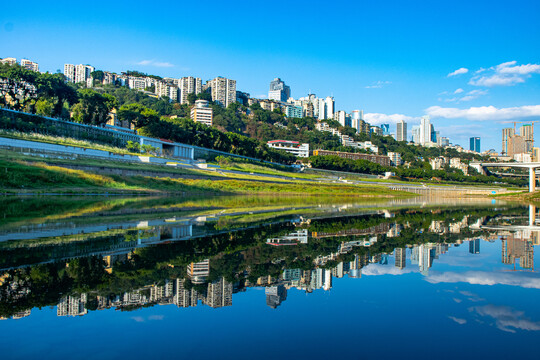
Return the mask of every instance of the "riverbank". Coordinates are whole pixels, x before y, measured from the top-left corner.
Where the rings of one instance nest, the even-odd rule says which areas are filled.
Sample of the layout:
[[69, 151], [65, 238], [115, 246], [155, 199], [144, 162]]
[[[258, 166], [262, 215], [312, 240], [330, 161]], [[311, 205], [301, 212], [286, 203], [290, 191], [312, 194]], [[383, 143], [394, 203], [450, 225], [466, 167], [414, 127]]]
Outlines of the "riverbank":
[[[86, 163], [90, 160], [45, 159], [4, 152], [0, 164], [0, 187], [3, 194], [44, 194], [48, 193], [79, 194], [91, 193], [96, 194], [224, 194], [275, 194], [298, 195], [323, 195], [383, 198], [398, 197], [408, 197], [413, 195], [403, 191], [395, 191], [382, 186], [340, 184], [305, 180], [297, 180], [247, 174], [221, 173], [209, 170], [178, 169], [153, 165], [132, 164], [110, 161], [100, 165]], [[141, 175], [134, 175], [132, 171], [139, 171]]]

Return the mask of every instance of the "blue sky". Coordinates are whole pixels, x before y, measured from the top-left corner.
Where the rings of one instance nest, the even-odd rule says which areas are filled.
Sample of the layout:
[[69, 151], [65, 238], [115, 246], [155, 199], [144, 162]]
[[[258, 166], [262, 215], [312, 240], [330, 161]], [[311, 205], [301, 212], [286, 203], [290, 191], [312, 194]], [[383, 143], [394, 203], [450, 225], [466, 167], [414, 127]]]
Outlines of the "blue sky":
[[540, 120], [540, 1], [415, 1], [347, 2], [338, 0], [331, 2], [306, 1], [288, 2], [169, 2], [109, 2], [95, 1], [91, 3], [27, 1], [3, 3], [0, 15], [0, 57], [28, 58], [38, 62], [42, 71], [62, 69], [64, 63], [88, 63], [100, 69], [118, 72], [133, 69], [163, 76], [179, 77], [189, 75], [210, 79], [219, 75], [236, 79], [238, 89], [249, 92], [254, 97], [267, 94], [269, 82], [275, 77], [280, 77], [291, 87], [293, 98], [304, 96], [310, 91], [322, 97], [334, 95], [338, 110], [364, 109], [367, 120], [373, 123], [394, 122], [402, 118], [413, 124], [423, 115], [430, 114], [436, 129], [456, 144], [467, 145], [469, 136], [481, 136], [483, 150], [494, 148], [501, 151], [501, 128], [513, 125], [503, 122]]

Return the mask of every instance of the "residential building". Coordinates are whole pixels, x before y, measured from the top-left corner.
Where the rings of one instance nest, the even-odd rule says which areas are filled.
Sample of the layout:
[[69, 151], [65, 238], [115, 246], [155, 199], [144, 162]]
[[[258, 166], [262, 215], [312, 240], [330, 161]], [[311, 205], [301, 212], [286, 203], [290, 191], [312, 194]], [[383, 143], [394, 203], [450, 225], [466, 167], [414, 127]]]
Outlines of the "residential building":
[[390, 159], [392, 167], [393, 166], [398, 166], [402, 164], [402, 161], [401, 154], [396, 152], [388, 152], [388, 154], [387, 154]]
[[131, 89], [135, 89], [140, 91], [144, 91], [147, 87], [147, 82], [145, 78], [139, 77], [131, 77], [131, 76], [127, 78], [127, 86]]
[[432, 133], [433, 129], [430, 120], [429, 116], [424, 116], [421, 118], [421, 122], [419, 131], [419, 135], [418, 144], [422, 145], [426, 145], [428, 143], [432, 142]]
[[370, 128], [370, 132], [375, 134], [381, 136], [383, 135], [383, 131], [380, 127], [376, 126], [371, 126]]
[[178, 98], [179, 98], [178, 94], [179, 90], [177, 86], [166, 83], [162, 81], [157, 81], [155, 84], [155, 91], [154, 89], [155, 94], [159, 97], [165, 96], [169, 98], [171, 101], [178, 102]]
[[216, 77], [215, 79], [207, 81], [203, 89], [204, 90], [209, 90], [212, 97], [212, 101], [218, 104], [223, 107], [227, 107], [231, 104], [236, 102], [236, 80], [233, 80], [221, 77]]
[[440, 156], [440, 157], [429, 159], [429, 162], [433, 170], [439, 170], [444, 168], [448, 163], [448, 159], [444, 157]]
[[0, 62], [4, 64], [13, 65], [17, 64], [17, 62], [16, 58], [8, 57], [0, 60]]
[[296, 141], [280, 140], [275, 140], [271, 141], [268, 141], [267, 144], [269, 147], [280, 150], [283, 150], [294, 155], [298, 157], [305, 157], [305, 158], [309, 157], [309, 144], [306, 143], [302, 144]]
[[402, 120], [398, 122], [396, 126], [396, 140], [399, 141], [407, 141], [407, 123], [403, 120]]
[[286, 102], [291, 96], [290, 87], [286, 85], [280, 78], [276, 78], [270, 82], [269, 92], [268, 95], [268, 99], [282, 102]]
[[178, 79], [178, 86], [180, 94], [179, 95], [179, 102], [182, 104], [188, 104], [188, 94], [200, 94], [202, 90], [202, 83], [201, 78], [196, 78], [191, 76], [189, 77], [185, 77]]
[[450, 145], [449, 139], [446, 137], [439, 137], [437, 141], [437, 145], [442, 147], [446, 147]]
[[213, 113], [213, 109], [209, 107], [209, 102], [206, 100], [196, 100], [194, 105], [191, 110], [191, 118], [193, 121], [205, 124], [212, 127]]
[[525, 163], [532, 162], [532, 157], [530, 153], [519, 153], [513, 155], [513, 159], [518, 162], [523, 162]]
[[289, 105], [285, 107], [285, 116], [288, 118], [302, 118], [303, 114], [303, 111], [302, 107], [291, 105]]
[[470, 140], [470, 150], [476, 152], [480, 153], [481, 152], [480, 147], [480, 137], [471, 137]]
[[334, 98], [329, 96], [325, 99], [326, 107], [326, 119], [333, 119], [335, 110], [335, 103]]
[[25, 59], [21, 59], [21, 66], [27, 69], [32, 71], [39, 72], [39, 67], [38, 63], [30, 61], [31, 60]]
[[313, 153], [314, 156], [320, 156], [333, 155], [338, 156], [344, 158], [355, 160], [366, 160], [377, 163], [384, 166], [389, 166], [391, 165], [389, 156], [369, 154], [355, 153], [344, 152], [323, 150], [319, 149], [320, 150], [314, 150]]
[[334, 114], [334, 120], [339, 122], [342, 126], [347, 126], [346, 123], [346, 112], [342, 110], [338, 111], [337, 110]]
[[534, 129], [533, 124], [524, 124], [520, 129], [520, 135], [524, 137], [525, 138], [526, 146], [526, 152], [531, 152], [534, 145], [534, 139], [533, 135], [534, 133]]
[[412, 129], [412, 142], [414, 142], [416, 144], [420, 144], [420, 126], [414, 126]]
[[457, 169], [462, 170], [462, 171], [464, 175], [468, 175], [468, 164], [464, 163], [461, 163], [461, 159], [459, 158], [451, 158], [449, 162], [449, 166], [452, 168], [456, 168]]
[[518, 135], [512, 135], [507, 138], [507, 152], [506, 154], [511, 157], [514, 157], [515, 154], [526, 153], [527, 151], [527, 144], [526, 139], [524, 136]]
[[66, 64], [64, 66], [64, 74], [66, 77], [67, 81], [75, 83], [84, 83], [88, 86], [92, 86], [91, 82], [92, 80], [91, 73], [95, 71], [95, 68], [89, 65], [79, 64], [80, 65]]
[[515, 130], [512, 128], [506, 128], [502, 129], [502, 149], [501, 153], [504, 155], [507, 155], [508, 153], [508, 142], [510, 137], [515, 135]]

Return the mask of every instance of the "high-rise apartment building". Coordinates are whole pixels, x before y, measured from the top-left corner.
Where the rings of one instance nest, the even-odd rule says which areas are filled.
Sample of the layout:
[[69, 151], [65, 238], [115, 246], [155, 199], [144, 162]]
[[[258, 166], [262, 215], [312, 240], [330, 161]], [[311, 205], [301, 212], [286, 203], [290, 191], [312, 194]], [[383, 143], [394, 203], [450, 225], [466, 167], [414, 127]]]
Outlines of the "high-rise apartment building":
[[520, 129], [520, 135], [524, 137], [526, 142], [526, 152], [531, 152], [534, 145], [533, 135], [534, 131], [533, 125], [531, 124], [524, 124]]
[[508, 142], [510, 137], [516, 134], [513, 128], [503, 128], [502, 131], [502, 151], [501, 151], [503, 155], [507, 155], [508, 153]]
[[476, 152], [480, 153], [480, 137], [471, 137], [470, 140], [470, 150]]
[[399, 141], [407, 141], [407, 124], [403, 119], [396, 124], [396, 140]]
[[326, 119], [333, 119], [335, 110], [335, 103], [334, 98], [329, 96], [325, 99], [326, 107]]
[[424, 145], [430, 142], [431, 142], [431, 138], [432, 128], [429, 116], [423, 116], [421, 119], [420, 129], [419, 134], [419, 139], [418, 143], [422, 145]]
[[64, 66], [64, 74], [69, 82], [80, 83], [85, 83], [91, 86], [91, 73], [95, 71], [95, 68], [89, 65], [79, 64], [80, 65], [66, 64]]
[[514, 135], [509, 137], [508, 138], [507, 155], [513, 158], [515, 154], [522, 154], [527, 152], [527, 144], [524, 136], [518, 135]]
[[182, 105], [188, 103], [188, 94], [197, 94], [201, 93], [202, 89], [202, 83], [201, 78], [189, 77], [183, 77], [178, 80], [178, 85], [180, 94], [179, 95], [179, 101]]
[[274, 100], [278, 101], [285, 102], [289, 99], [291, 94], [290, 87], [285, 84], [280, 78], [276, 78], [270, 82], [268, 97], [270, 100]]
[[212, 101], [226, 108], [231, 104], [236, 103], [236, 80], [227, 79], [222, 77], [216, 77], [215, 79], [207, 81], [204, 87], [204, 91], [205, 90], [209, 89], [212, 97]]

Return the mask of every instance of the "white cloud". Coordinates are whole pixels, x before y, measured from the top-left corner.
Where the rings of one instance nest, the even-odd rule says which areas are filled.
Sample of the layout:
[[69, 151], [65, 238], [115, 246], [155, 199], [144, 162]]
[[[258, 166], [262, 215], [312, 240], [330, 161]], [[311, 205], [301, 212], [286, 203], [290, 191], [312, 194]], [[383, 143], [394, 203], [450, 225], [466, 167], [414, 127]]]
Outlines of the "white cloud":
[[540, 64], [532, 64], [516, 65], [517, 61], [509, 61], [487, 69], [481, 69], [475, 73], [478, 74], [489, 70], [490, 73], [482, 76], [478, 75], [474, 76], [469, 82], [470, 85], [491, 87], [496, 86], [510, 86], [525, 82], [525, 80], [531, 77], [531, 74], [540, 73]]
[[518, 330], [536, 331], [540, 331], [540, 322], [532, 321], [524, 316], [524, 312], [505, 306], [498, 306], [490, 304], [485, 306], [468, 308], [469, 310], [474, 312], [483, 317], [488, 317], [495, 320], [495, 326], [499, 329], [503, 331], [514, 333]]
[[174, 65], [168, 62], [164, 62], [153, 60], [143, 60], [136, 63], [138, 65], [144, 66], [163, 67], [174, 67]]
[[466, 95], [459, 99], [459, 101], [470, 101], [476, 99], [481, 96], [484, 95], [485, 95], [489, 92], [486, 90], [473, 90], [469, 92]]
[[501, 285], [518, 286], [524, 288], [529, 288], [540, 289], [540, 276], [532, 273], [502, 273], [479, 271], [466, 271], [468, 272], [460, 273], [451, 272], [437, 273], [432, 272], [424, 279], [431, 283], [456, 283], [461, 282], [478, 285]]
[[387, 85], [393, 83], [389, 81], [378, 81], [370, 85], [364, 87], [368, 89], [371, 88], [381, 88], [385, 85]]
[[454, 93], [455, 94], [459, 94], [465, 91], [461, 88], [459, 88], [455, 90]]
[[373, 125], [383, 124], [384, 123], [394, 124], [402, 120], [407, 122], [411, 122], [420, 121], [420, 117], [411, 117], [406, 115], [400, 114], [393, 114], [387, 115], [389, 114], [375, 113], [368, 113], [364, 115], [364, 120]]
[[469, 70], [466, 68], [460, 68], [448, 74], [447, 77], [457, 76], [458, 75], [468, 73]]
[[454, 316], [449, 316], [449, 320], [450, 319], [461, 325], [466, 324], [467, 322], [467, 320], [459, 318], [453, 317]]
[[467, 109], [450, 108], [446, 108], [438, 106], [432, 106], [425, 110], [427, 115], [429, 115], [434, 118], [438, 118], [455, 119], [460, 118], [474, 121], [501, 120], [509, 120], [521, 118], [540, 116], [540, 105], [528, 105], [526, 106], [503, 108], [498, 108], [491, 106], [471, 107]]

